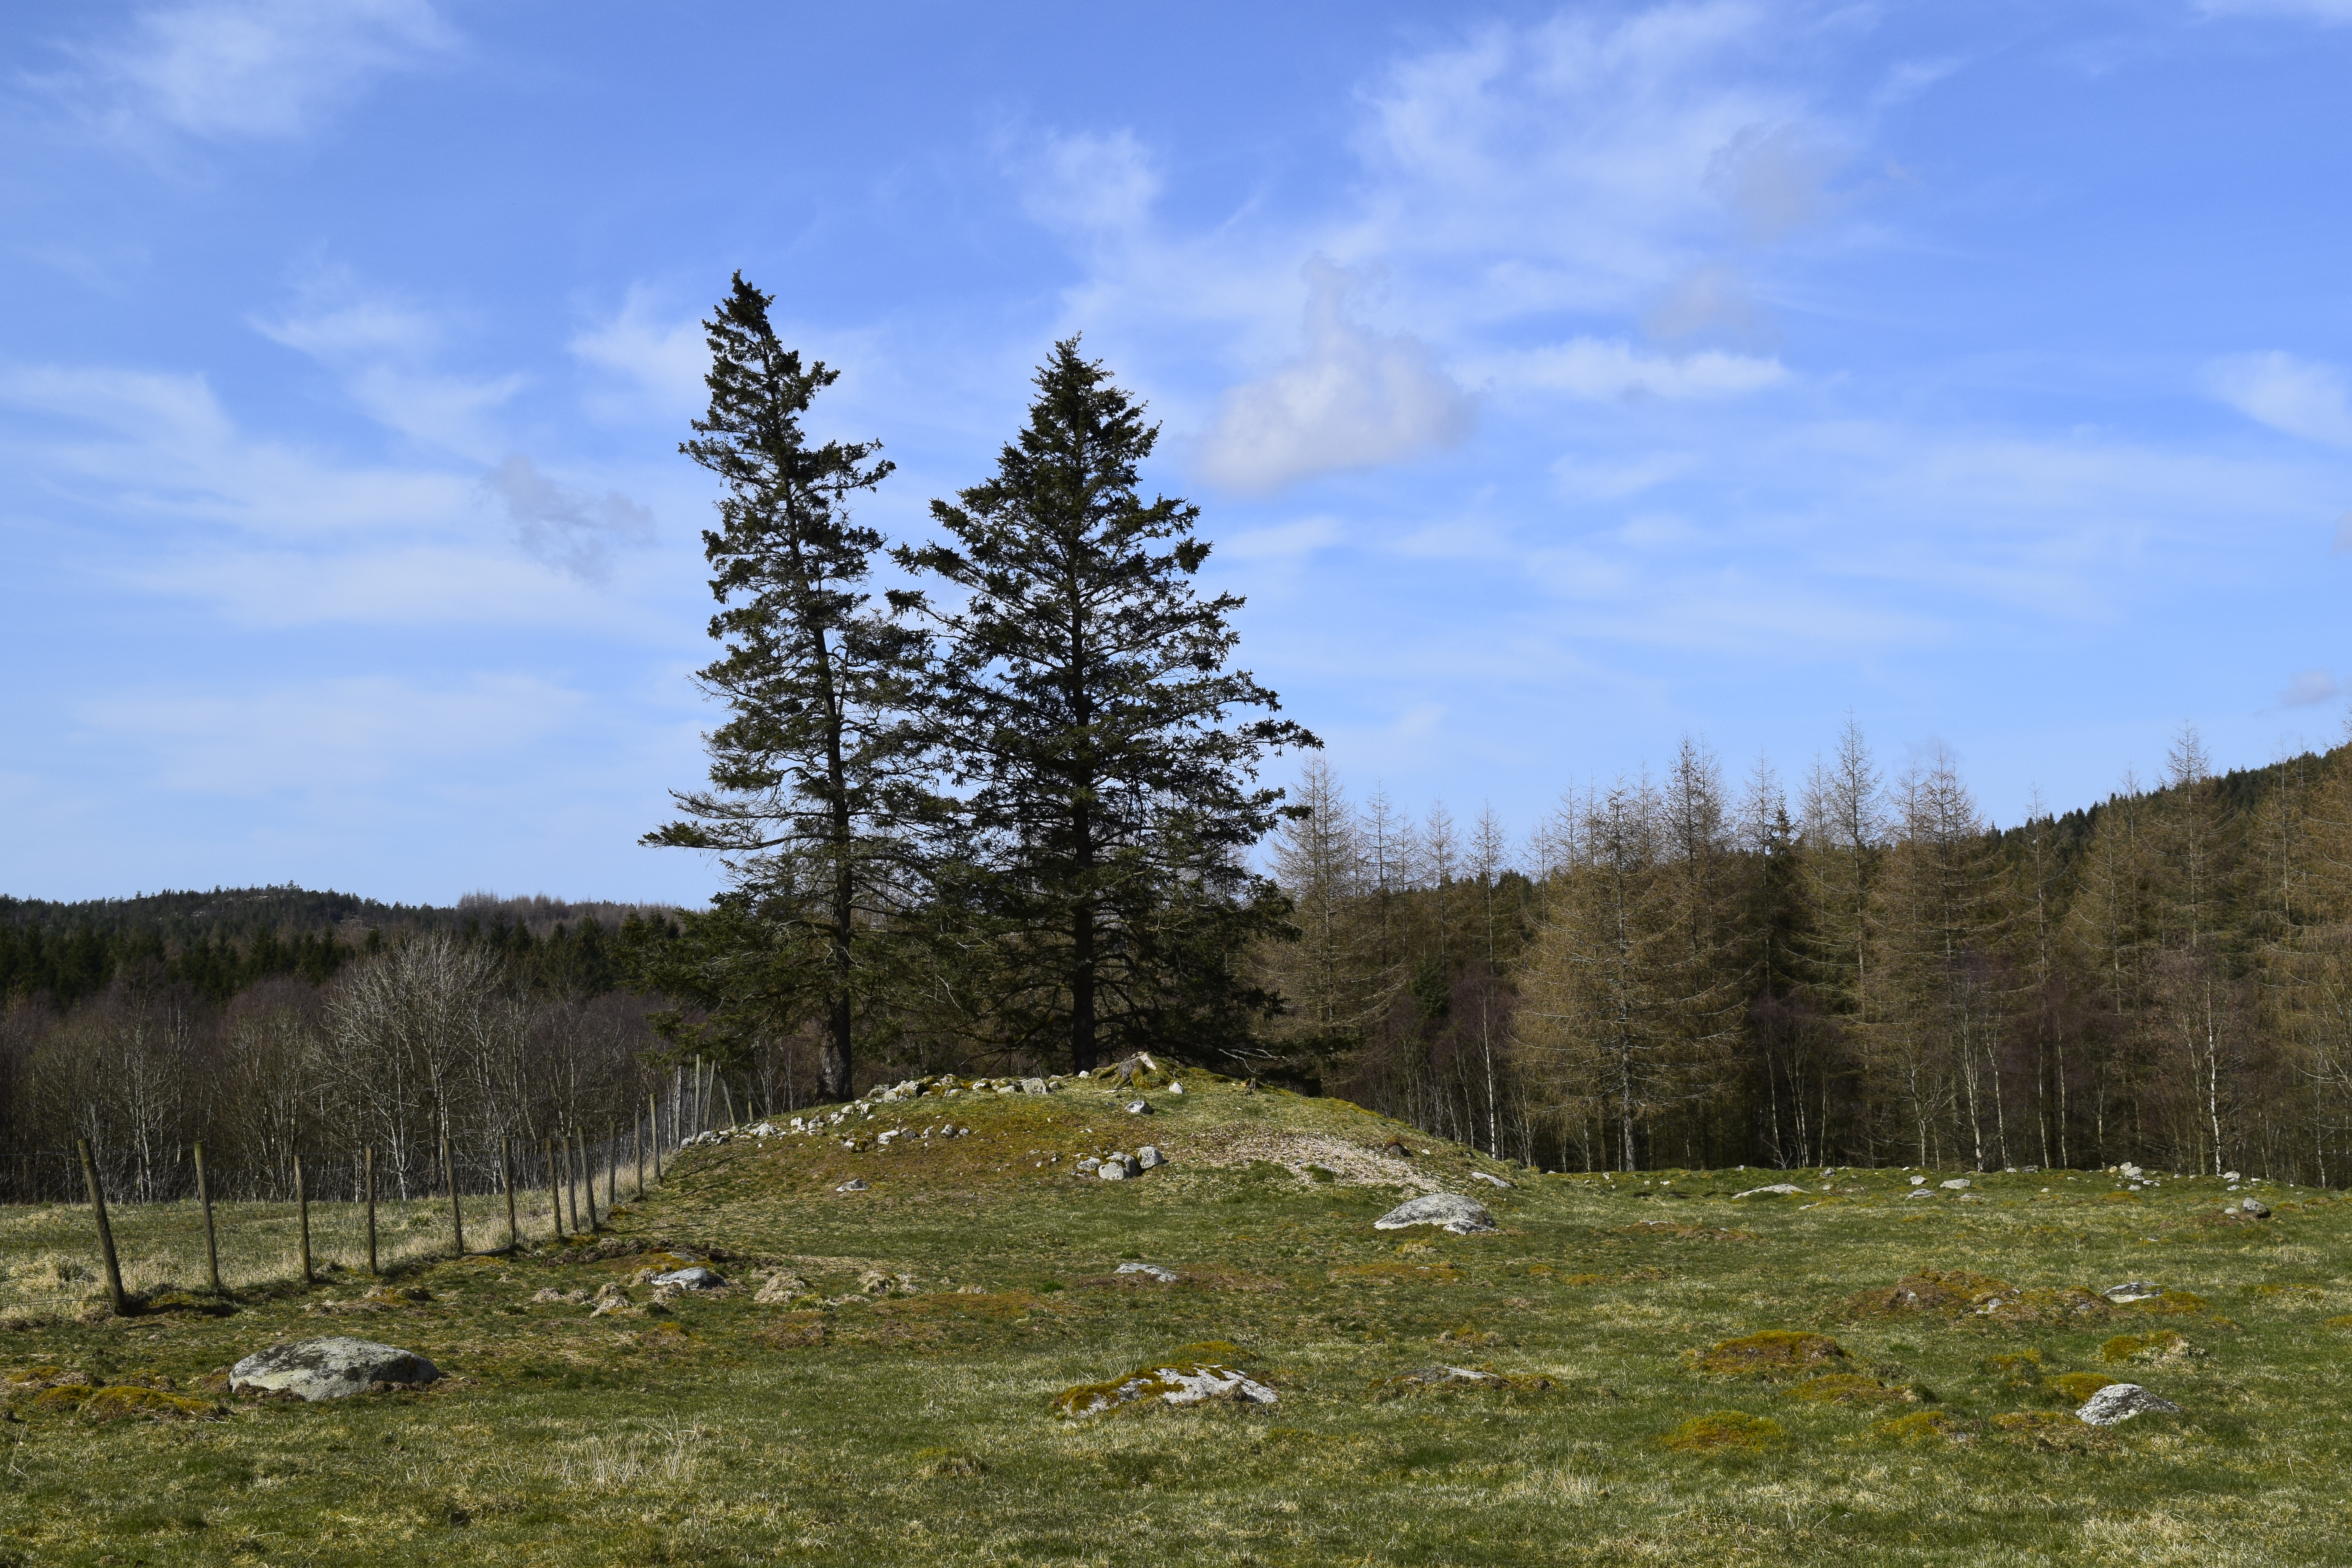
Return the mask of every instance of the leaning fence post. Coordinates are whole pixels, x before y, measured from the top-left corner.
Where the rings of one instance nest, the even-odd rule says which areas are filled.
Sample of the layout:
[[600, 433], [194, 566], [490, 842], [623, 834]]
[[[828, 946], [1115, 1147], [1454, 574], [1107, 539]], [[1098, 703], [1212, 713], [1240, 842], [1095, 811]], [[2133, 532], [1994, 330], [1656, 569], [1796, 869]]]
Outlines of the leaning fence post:
[[299, 1223], [300, 1278], [305, 1286], [314, 1283], [314, 1273], [305, 1173], [301, 1157], [298, 1151], [293, 1156], [294, 1184]]
[[203, 1217], [206, 1245], [209, 1289], [215, 1295], [224, 1293], [219, 1270], [213, 1209], [206, 1177], [202, 1142], [198, 1142], [193, 1145], [194, 1174]]
[[88, 1141], [77, 1140], [79, 1158], [95, 1218], [108, 1284], [111, 1309], [117, 1316], [130, 1316], [131, 1306], [121, 1282], [117, 1255], [100, 1185]]
[[441, 1143], [442, 1161], [451, 1205], [454, 1250], [457, 1257], [463, 1258], [466, 1252], [462, 1214], [455, 1174], [451, 1141], [445, 1134]]
[[551, 1138], [543, 1141], [543, 1152], [553, 1225], [554, 1238], [560, 1242], [564, 1237], [562, 1183], [555, 1153], [555, 1141]]
[[520, 1241], [516, 1198], [513, 1183], [509, 1136], [501, 1135], [499, 1148], [501, 1187], [505, 1197], [509, 1227], [508, 1251], [511, 1253], [519, 1248]]

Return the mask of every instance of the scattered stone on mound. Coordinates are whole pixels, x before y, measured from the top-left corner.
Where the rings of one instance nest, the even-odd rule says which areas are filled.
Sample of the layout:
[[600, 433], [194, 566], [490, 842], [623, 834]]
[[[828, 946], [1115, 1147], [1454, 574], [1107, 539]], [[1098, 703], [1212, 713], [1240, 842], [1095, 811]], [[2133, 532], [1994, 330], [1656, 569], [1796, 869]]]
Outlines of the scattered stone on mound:
[[[1065, 1419], [1074, 1419], [1154, 1399], [1170, 1405], [1183, 1406], [1215, 1401], [1272, 1405], [1279, 1402], [1276, 1392], [1224, 1361], [1181, 1352], [1163, 1363], [1143, 1366], [1117, 1380], [1072, 1387], [1055, 1397], [1053, 1409]], [[1188, 1352], [1209, 1349], [1205, 1346], [1188, 1347]]]
[[1140, 1174], [1140, 1166], [1134, 1157], [1123, 1152], [1117, 1152], [1103, 1159], [1093, 1173], [1099, 1179], [1105, 1181], [1125, 1181]]
[[1804, 1188], [1793, 1184], [1782, 1183], [1761, 1186], [1733, 1194], [1735, 1199], [1743, 1199], [1766, 1196], [1789, 1195], [1802, 1195]]
[[2164, 1295], [2167, 1288], [2157, 1282], [2147, 1280], [2129, 1280], [2107, 1288], [2100, 1293], [2111, 1302], [2121, 1305], [2150, 1300]]
[[1930, 1444], [1937, 1446], [1969, 1443], [1974, 1441], [1975, 1425], [1942, 1412], [1922, 1411], [1881, 1421], [1872, 1427], [1872, 1434], [1882, 1440], [1915, 1445]]
[[1121, 1262], [1113, 1272], [1121, 1275], [1141, 1275], [1160, 1282], [1171, 1284], [1178, 1282], [1181, 1277], [1177, 1272], [1159, 1265], [1136, 1261]]
[[2137, 1361], [2162, 1363], [2175, 1361], [2200, 1353], [2183, 1334], [2168, 1330], [2141, 1334], [2117, 1335], [2105, 1342], [2101, 1348], [2102, 1359], [2111, 1363]]
[[1817, 1403], [1855, 1405], [1869, 1405], [1917, 1402], [1921, 1395], [1908, 1385], [1885, 1384], [1873, 1377], [1848, 1372], [1822, 1374], [1790, 1386], [1785, 1392], [1789, 1396]]
[[1958, 1313], [1977, 1299], [2011, 1290], [2007, 1283], [1991, 1277], [1965, 1270], [1921, 1270], [1901, 1279], [1890, 1288], [1860, 1293], [1848, 1300], [1846, 1310], [1850, 1316], [1885, 1316], [1919, 1312]]
[[1453, 1235], [1468, 1235], [1493, 1231], [1496, 1227], [1489, 1212], [1476, 1201], [1454, 1193], [1433, 1193], [1407, 1201], [1373, 1222], [1375, 1229], [1392, 1230], [1424, 1225], [1439, 1226]]
[[1670, 1449], [1687, 1453], [1761, 1452], [1785, 1441], [1785, 1430], [1770, 1419], [1738, 1411], [1724, 1411], [1690, 1418], [1661, 1436], [1661, 1444]]
[[1527, 1392], [1549, 1391], [1556, 1386], [1550, 1379], [1538, 1374], [1506, 1374], [1486, 1368], [1468, 1368], [1445, 1364], [1416, 1368], [1381, 1381], [1376, 1386], [1376, 1397], [1391, 1397], [1430, 1388], [1464, 1387]]
[[788, 1303], [799, 1295], [808, 1293], [809, 1287], [800, 1276], [788, 1272], [778, 1272], [765, 1280], [754, 1297], [755, 1303], [765, 1305]]
[[342, 1397], [388, 1386], [429, 1384], [443, 1375], [425, 1357], [396, 1347], [344, 1336], [331, 1336], [274, 1345], [239, 1360], [229, 1372], [231, 1389], [288, 1394], [310, 1401]]
[[2075, 1413], [2077, 1420], [2094, 1426], [2113, 1426], [2145, 1413], [2179, 1413], [2181, 1407], [2134, 1384], [2114, 1383], [2096, 1390]]
[[1146, 1171], [1156, 1169], [1169, 1162], [1167, 1156], [1154, 1145], [1145, 1143], [1137, 1152], [1137, 1163], [1141, 1169]]
[[1687, 1358], [1696, 1370], [1718, 1375], [1782, 1377], [1843, 1360], [1847, 1354], [1835, 1340], [1822, 1334], [1791, 1331], [1765, 1331], [1758, 1333], [1720, 1342], [1703, 1351], [1687, 1352]]

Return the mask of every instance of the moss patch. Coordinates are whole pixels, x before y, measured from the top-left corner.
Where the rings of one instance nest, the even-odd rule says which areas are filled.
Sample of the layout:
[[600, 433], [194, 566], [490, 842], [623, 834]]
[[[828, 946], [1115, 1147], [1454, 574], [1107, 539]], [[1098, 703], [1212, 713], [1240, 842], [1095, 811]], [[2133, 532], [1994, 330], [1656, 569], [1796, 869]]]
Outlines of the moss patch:
[[2129, 1362], [2168, 1362], [2199, 1353], [2184, 1335], [2170, 1330], [2160, 1330], [2146, 1333], [2117, 1335], [2105, 1342], [2101, 1347], [2101, 1358], [2111, 1363]]
[[1788, 1440], [1785, 1429], [1771, 1419], [1738, 1411], [1720, 1411], [1687, 1419], [1659, 1437], [1660, 1444], [1674, 1451], [1696, 1454], [1761, 1453], [1780, 1446]]
[[1818, 1333], [1774, 1330], [1719, 1342], [1702, 1351], [1688, 1352], [1687, 1360], [1696, 1371], [1721, 1376], [1787, 1377], [1846, 1358], [1846, 1353], [1834, 1339]]

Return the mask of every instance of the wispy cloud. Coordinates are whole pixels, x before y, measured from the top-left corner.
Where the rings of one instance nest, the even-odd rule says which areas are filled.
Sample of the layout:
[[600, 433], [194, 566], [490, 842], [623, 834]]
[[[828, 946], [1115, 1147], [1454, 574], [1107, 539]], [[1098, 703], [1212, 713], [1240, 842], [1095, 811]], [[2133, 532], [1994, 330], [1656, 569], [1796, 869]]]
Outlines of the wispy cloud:
[[1349, 318], [1348, 301], [1359, 280], [1319, 258], [1309, 264], [1304, 352], [1266, 377], [1231, 390], [1201, 451], [1201, 469], [1213, 482], [1241, 491], [1266, 492], [1311, 475], [1381, 465], [1458, 441], [1468, 432], [1475, 411], [1470, 398], [1437, 365], [1428, 346], [1410, 335], [1378, 333]]
[[1586, 400], [1685, 399], [1723, 397], [1758, 391], [1786, 381], [1790, 374], [1778, 361], [1714, 351], [1675, 356], [1643, 352], [1623, 342], [1580, 337], [1565, 343], [1503, 356], [1487, 363], [1489, 373], [1498, 384], [1557, 392]]
[[648, 290], [632, 288], [620, 309], [606, 320], [575, 332], [567, 346], [576, 361], [619, 378], [628, 390], [624, 397], [602, 391], [590, 394], [591, 407], [610, 417], [643, 413], [677, 421], [700, 411], [708, 400], [704, 378], [711, 368], [707, 336], [699, 318], [690, 314], [681, 318], [663, 313]]
[[609, 576], [613, 551], [650, 543], [655, 530], [652, 510], [615, 489], [598, 496], [560, 485], [541, 474], [527, 456], [511, 453], [485, 479], [485, 488], [502, 503], [520, 546], [532, 557], [585, 581], [603, 582]]
[[2202, 0], [2199, 8], [2209, 16], [2270, 16], [2306, 21], [2326, 26], [2352, 25], [2352, 0]]
[[2213, 363], [2208, 374], [2212, 390], [2225, 402], [2252, 418], [2289, 434], [2335, 446], [2352, 447], [2352, 406], [2343, 374], [2332, 367], [2276, 352], [2232, 356]]
[[2330, 701], [2342, 694], [2343, 689], [2330, 671], [2325, 668], [2311, 668], [2297, 673], [2279, 694], [2278, 702], [2281, 707], [2303, 707], [2315, 706]]
[[69, 51], [79, 69], [44, 84], [87, 120], [128, 139], [142, 138], [159, 129], [210, 142], [300, 134], [330, 111], [351, 101], [369, 80], [446, 56], [457, 47], [457, 35], [427, 0], [203, 0], [196, 4], [150, 8], [137, 14], [121, 37], [83, 44]]
[[304, 279], [296, 309], [283, 316], [253, 321], [257, 331], [316, 361], [339, 377], [356, 405], [373, 420], [426, 447], [486, 463], [507, 444], [493, 416], [528, 384], [519, 373], [467, 374], [443, 369], [436, 361], [457, 334], [442, 315], [392, 294], [365, 289], [343, 268], [324, 268]]

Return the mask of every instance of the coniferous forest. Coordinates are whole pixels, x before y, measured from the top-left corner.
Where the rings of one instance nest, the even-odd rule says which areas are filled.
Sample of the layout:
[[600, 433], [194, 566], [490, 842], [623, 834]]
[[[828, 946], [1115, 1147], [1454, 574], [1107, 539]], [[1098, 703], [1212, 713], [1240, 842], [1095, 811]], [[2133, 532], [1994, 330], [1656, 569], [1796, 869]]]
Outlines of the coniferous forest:
[[[2352, 747], [2218, 775], [2193, 729], [2177, 736], [2161, 779], [2084, 808], [1994, 828], [1948, 754], [1890, 771], [1853, 722], [1800, 778], [1758, 764], [1739, 777], [1694, 739], [1664, 765], [1572, 792], [1532, 831], [1349, 788], [1236, 657], [1235, 597], [1199, 594], [1198, 508], [1136, 488], [1158, 431], [1075, 339], [1055, 345], [992, 475], [932, 507], [933, 537], [895, 543], [856, 521], [852, 502], [890, 478], [877, 442], [811, 444], [801, 420], [836, 374], [776, 341], [765, 295], [739, 279], [709, 323], [711, 405], [682, 448], [722, 489], [707, 547], [719, 653], [697, 681], [723, 716], [708, 737], [709, 774], [644, 842], [709, 856], [725, 885], [702, 910], [473, 899], [444, 910], [280, 888], [64, 905], [0, 900], [0, 1188], [30, 1197], [58, 1183], [63, 1151], [87, 1138], [126, 1198], [177, 1196], [190, 1144], [205, 1141], [230, 1192], [282, 1192], [298, 1152], [382, 1150], [391, 1190], [428, 1190], [444, 1141], [478, 1170], [486, 1150], [626, 1124], [684, 1062], [706, 1063], [729, 1110], [782, 1112], [917, 1072], [1090, 1068], [1138, 1050], [1349, 1098], [1500, 1156], [1553, 1168], [2151, 1165], [2334, 1183], [2352, 1152]], [[1260, 777], [1278, 757], [1299, 782], [1285, 792]]]

